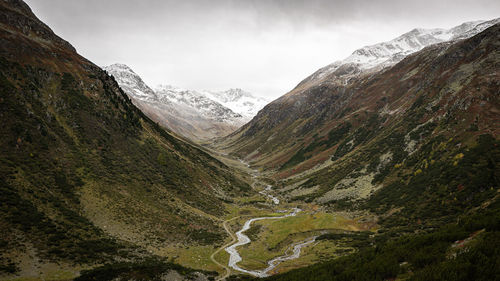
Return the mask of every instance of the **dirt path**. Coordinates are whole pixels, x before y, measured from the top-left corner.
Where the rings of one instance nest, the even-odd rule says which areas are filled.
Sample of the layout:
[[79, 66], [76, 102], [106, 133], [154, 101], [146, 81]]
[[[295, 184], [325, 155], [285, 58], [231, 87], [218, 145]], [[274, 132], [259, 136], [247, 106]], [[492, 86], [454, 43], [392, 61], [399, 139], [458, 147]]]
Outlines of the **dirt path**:
[[232, 241], [218, 248], [210, 257], [211, 260], [216, 264], [221, 267], [226, 271], [224, 275], [219, 276], [216, 280], [218, 281], [220, 280], [224, 280], [230, 275], [231, 271], [229, 267], [220, 263], [216, 260], [215, 259], [215, 255], [216, 255], [222, 250], [231, 245], [237, 241], [237, 238], [234, 233], [233, 234], [229, 228], [228, 223], [233, 220], [239, 218], [239, 216], [226, 220], [223, 222], [223, 226], [226, 232], [231, 236], [232, 240]]

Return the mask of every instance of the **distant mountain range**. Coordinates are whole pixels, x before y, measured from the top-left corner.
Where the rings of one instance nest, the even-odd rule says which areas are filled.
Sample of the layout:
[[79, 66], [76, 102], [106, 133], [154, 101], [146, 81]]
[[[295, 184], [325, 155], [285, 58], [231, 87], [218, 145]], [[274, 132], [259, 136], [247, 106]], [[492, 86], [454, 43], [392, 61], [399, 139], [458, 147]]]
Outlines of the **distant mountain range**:
[[198, 141], [224, 136], [232, 132], [250, 120], [267, 102], [264, 98], [256, 97], [251, 94], [240, 89], [232, 89], [220, 92], [208, 91], [199, 91], [184, 89], [168, 85], [159, 85], [153, 91], [129, 66], [122, 64], [114, 64], [103, 68], [114, 77], [120, 86], [140, 109], [145, 112], [148, 116], [165, 127], [185, 137]]

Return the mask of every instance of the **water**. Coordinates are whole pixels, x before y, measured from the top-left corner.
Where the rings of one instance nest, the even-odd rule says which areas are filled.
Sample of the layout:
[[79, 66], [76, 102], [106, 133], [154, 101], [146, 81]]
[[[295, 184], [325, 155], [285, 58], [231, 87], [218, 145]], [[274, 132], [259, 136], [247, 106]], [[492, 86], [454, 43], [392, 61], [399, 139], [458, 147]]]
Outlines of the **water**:
[[[238, 239], [238, 242], [224, 249], [230, 254], [230, 258], [228, 264], [228, 266], [236, 270], [247, 273], [254, 276], [259, 277], [264, 277], [268, 276], [268, 272], [275, 268], [280, 262], [291, 259], [299, 257], [301, 248], [306, 245], [299, 244], [294, 247], [294, 251], [292, 255], [288, 256], [284, 256], [278, 257], [268, 262], [268, 267], [263, 270], [250, 270], [244, 269], [237, 265], [242, 259], [237, 250], [236, 249], [237, 247], [242, 246], [251, 242], [250, 238], [243, 233], [251, 227], [251, 223], [259, 220], [274, 219], [280, 219], [296, 215], [297, 213], [301, 211], [299, 208], [293, 208], [291, 212], [285, 215], [276, 217], [263, 217], [253, 218], [246, 221], [242, 229], [235, 233]], [[312, 241], [308, 243], [312, 243]]]
[[280, 202], [280, 200], [276, 197], [266, 192], [268, 192], [272, 190], [272, 186], [268, 185], [264, 191], [260, 191], [259, 193], [266, 196], [270, 198], [274, 204], [278, 205]]
[[302, 248], [316, 241], [317, 236], [312, 236], [314, 237], [309, 238], [306, 240], [293, 246], [293, 250], [291, 255], [287, 255], [288, 252], [290, 248], [288, 248], [286, 252], [285, 250], [285, 255], [277, 257], [273, 259], [268, 262], [269, 267], [267, 268], [262, 272], [266, 274], [266, 275], [261, 277], [263, 277], [267, 276], [267, 272], [271, 271], [273, 269], [282, 262], [289, 260], [296, 259], [300, 257], [301, 249]]
[[[228, 266], [238, 271], [243, 272], [258, 277], [266, 277], [270, 271], [271, 271], [282, 262], [298, 258], [301, 252], [301, 248], [315, 242], [316, 236], [310, 238], [306, 240], [291, 246], [286, 250], [284, 255], [276, 257], [268, 262], [268, 267], [262, 270], [248, 270], [240, 267], [238, 264], [242, 259], [236, 248], [247, 244], [251, 242], [250, 238], [243, 233], [248, 230], [253, 222], [261, 220], [274, 219], [280, 219], [297, 215], [301, 210], [298, 208], [293, 208], [290, 212], [282, 216], [270, 217], [263, 217], [253, 218], [246, 221], [241, 230], [239, 230], [236, 234], [238, 241], [234, 244], [225, 248], [225, 251], [230, 254]], [[261, 194], [270, 198], [275, 205], [279, 205], [280, 201], [278, 198], [268, 193], [272, 190], [272, 185], [268, 185], [264, 190], [259, 192]], [[255, 179], [258, 175], [258, 171], [254, 169], [252, 175]], [[239, 161], [250, 168], [250, 165], [242, 160]], [[289, 253], [292, 246], [293, 246], [292, 252], [290, 255]], [[280, 212], [287, 212], [285, 211], [277, 211]]]

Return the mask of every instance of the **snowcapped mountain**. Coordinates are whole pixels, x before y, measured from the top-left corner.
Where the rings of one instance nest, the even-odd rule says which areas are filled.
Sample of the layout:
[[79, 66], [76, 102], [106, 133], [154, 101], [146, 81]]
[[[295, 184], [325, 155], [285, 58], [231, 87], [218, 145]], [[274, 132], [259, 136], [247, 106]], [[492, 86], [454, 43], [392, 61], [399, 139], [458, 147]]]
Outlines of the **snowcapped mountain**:
[[214, 120], [218, 122], [226, 122], [242, 125], [242, 115], [221, 104], [211, 99], [199, 92], [192, 90], [188, 90], [168, 85], [159, 85], [155, 90], [160, 102], [165, 103], [172, 103], [185, 109], [188, 108], [198, 113], [205, 118]]
[[128, 96], [129, 95], [131, 98], [138, 99], [144, 101], [157, 101], [158, 99], [154, 91], [142, 80], [140, 76], [136, 74], [133, 70], [126, 65], [117, 63], [103, 68], [105, 70], [110, 74], [113, 75], [115, 79]]
[[238, 88], [234, 88], [224, 91], [217, 92], [209, 91], [204, 91], [203, 93], [212, 99], [220, 103], [234, 111], [242, 115], [244, 119], [248, 121], [256, 115], [260, 109], [262, 109], [265, 105], [269, 103], [269, 100], [261, 97], [257, 97], [248, 92]]
[[182, 89], [171, 86], [159, 86], [156, 90], [152, 90], [132, 69], [123, 64], [114, 64], [103, 68], [112, 75], [126, 94], [130, 97], [134, 104], [138, 107], [149, 117], [163, 126], [179, 134], [191, 139], [199, 141], [226, 135], [232, 132], [242, 125], [247, 121], [242, 115], [196, 91]]
[[405, 57], [424, 48], [433, 44], [449, 41], [464, 39], [468, 38], [478, 33], [495, 24], [500, 22], [500, 18], [488, 21], [479, 21], [467, 22], [450, 29], [428, 29], [416, 28], [392, 40], [364, 47], [353, 52], [350, 56], [343, 60], [335, 62], [320, 69], [304, 80], [300, 84], [319, 80], [333, 73], [340, 77], [359, 74], [359, 73], [370, 70], [377, 70], [395, 64], [400, 61]]

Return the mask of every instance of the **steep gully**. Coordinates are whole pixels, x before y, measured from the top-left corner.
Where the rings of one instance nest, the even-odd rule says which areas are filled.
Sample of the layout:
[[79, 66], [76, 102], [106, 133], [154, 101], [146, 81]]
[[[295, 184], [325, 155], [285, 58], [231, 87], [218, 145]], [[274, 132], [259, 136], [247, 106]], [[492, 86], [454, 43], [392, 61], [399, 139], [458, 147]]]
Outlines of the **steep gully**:
[[[282, 262], [294, 259], [299, 258], [302, 248], [314, 242], [316, 238], [316, 236], [311, 237], [299, 243], [293, 244], [288, 247], [283, 255], [272, 259], [268, 261], [268, 267], [262, 270], [249, 270], [242, 268], [238, 264], [242, 259], [236, 248], [245, 245], [251, 242], [251, 239], [243, 233], [249, 229], [250, 229], [252, 223], [259, 220], [280, 219], [297, 215], [301, 210], [295, 207], [290, 210], [287, 214], [281, 216], [263, 217], [252, 218], [246, 221], [241, 229], [236, 233], [236, 237], [229, 229], [226, 224], [238, 216], [224, 222], [224, 228], [232, 238], [232, 241], [220, 248], [211, 256], [212, 260], [216, 260], [213, 257], [221, 250], [223, 249], [230, 254], [228, 265], [232, 269], [249, 274], [256, 277], [265, 277]], [[267, 197], [276, 205], [280, 204], [280, 200], [268, 192], [272, 191], [272, 186], [268, 185], [265, 190], [258, 192]], [[228, 267], [220, 265], [226, 268], [226, 273], [217, 280], [222, 280], [228, 277], [230, 273]], [[254, 182], [255, 184], [258, 172], [254, 169], [253, 174]], [[287, 211], [278, 211], [284, 213]], [[242, 161], [246, 165], [248, 165]]]

